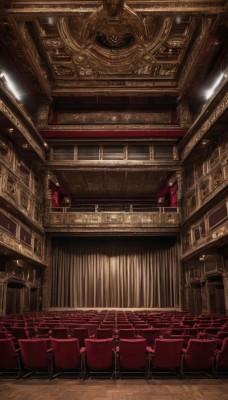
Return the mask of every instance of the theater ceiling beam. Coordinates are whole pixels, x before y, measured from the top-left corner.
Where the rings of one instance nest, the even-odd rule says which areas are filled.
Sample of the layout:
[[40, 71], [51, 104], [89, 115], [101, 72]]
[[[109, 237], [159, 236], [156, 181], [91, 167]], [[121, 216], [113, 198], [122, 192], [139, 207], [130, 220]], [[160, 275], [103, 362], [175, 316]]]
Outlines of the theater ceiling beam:
[[[132, 0], [128, 1], [128, 5], [134, 12], [139, 13], [148, 12], [156, 14], [172, 14], [176, 16], [177, 13], [184, 14], [195, 15], [202, 13], [205, 15], [216, 15], [221, 14], [225, 11], [226, 5], [226, 0], [217, 1], [199, 0], [193, 0], [187, 3], [185, 0], [165, 1], [136, 1]], [[58, 0], [50, 1], [22, 1], [14, 0], [10, 2], [6, 1], [3, 7], [4, 13], [15, 15], [15, 14], [39, 16], [51, 13], [56, 15], [64, 13], [65, 15], [80, 11], [91, 13], [101, 6], [101, 1], [73, 1], [75, 0], [67, 1]]]

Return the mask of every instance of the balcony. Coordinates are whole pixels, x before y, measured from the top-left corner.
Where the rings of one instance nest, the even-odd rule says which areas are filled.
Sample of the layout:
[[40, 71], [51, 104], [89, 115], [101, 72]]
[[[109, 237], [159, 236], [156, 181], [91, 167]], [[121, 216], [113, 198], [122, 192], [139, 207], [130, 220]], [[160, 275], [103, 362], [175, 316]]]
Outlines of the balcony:
[[115, 204], [108, 205], [104, 204], [100, 205], [96, 204], [81, 204], [74, 208], [64, 207], [52, 208], [45, 223], [45, 228], [46, 232], [58, 233], [83, 234], [93, 233], [102, 234], [136, 234], [147, 235], [154, 234], [158, 235], [171, 234], [175, 234], [179, 232], [180, 224], [180, 217], [179, 208], [163, 207], [151, 207], [147, 205]]

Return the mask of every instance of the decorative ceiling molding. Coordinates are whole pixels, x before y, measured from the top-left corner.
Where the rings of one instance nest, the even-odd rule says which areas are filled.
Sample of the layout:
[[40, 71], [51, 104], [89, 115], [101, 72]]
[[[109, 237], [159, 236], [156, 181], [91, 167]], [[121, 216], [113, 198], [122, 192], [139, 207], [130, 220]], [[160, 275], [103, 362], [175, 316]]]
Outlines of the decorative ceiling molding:
[[[55, 0], [51, 1], [39, 0], [35, 2], [32, 0], [26, 0], [18, 2], [18, 0], [13, 0], [9, 3], [7, 0], [4, 5], [4, 12], [8, 14], [16, 14], [20, 13], [23, 15], [40, 15], [49, 13], [56, 14], [62, 14], [60, 13], [70, 14], [78, 11], [90, 13], [95, 11], [101, 5], [101, 1], [94, 0], [80, 2], [73, 0], [69, 1]], [[196, 14], [200, 13], [214, 15], [222, 14], [226, 8], [226, 1], [224, 0], [217, 1], [203, 0], [200, 1], [196, 0], [191, 0], [189, 3], [184, 0], [178, 0], [162, 1], [156, 0], [152, 2], [150, 1], [141, 1], [129, 0], [128, 4], [135, 13], [142, 12], [162, 13], [167, 14], [167, 12], [175, 14], [178, 12], [188, 14]]]

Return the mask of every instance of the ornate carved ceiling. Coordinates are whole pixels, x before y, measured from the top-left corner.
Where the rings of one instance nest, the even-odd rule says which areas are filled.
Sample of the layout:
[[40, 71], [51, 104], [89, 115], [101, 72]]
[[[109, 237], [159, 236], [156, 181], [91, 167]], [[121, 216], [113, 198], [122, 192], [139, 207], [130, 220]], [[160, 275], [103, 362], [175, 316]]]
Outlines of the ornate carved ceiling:
[[3, 45], [10, 57], [12, 53], [15, 62], [29, 84], [31, 91], [37, 96], [46, 98], [71, 95], [106, 94], [114, 93], [143, 95], [165, 96], [167, 100], [178, 97], [191, 85], [197, 64], [205, 54], [206, 47], [211, 49], [206, 62], [209, 64], [216, 50], [215, 39], [211, 33], [221, 22], [220, 18], [224, 17], [225, 1], [193, 0], [189, 3], [185, 1], [170, 1], [170, 2], [123, 0], [83, 1], [35, 1], [15, 1], [9, 1], [5, 7], [5, 17], [0, 33]]

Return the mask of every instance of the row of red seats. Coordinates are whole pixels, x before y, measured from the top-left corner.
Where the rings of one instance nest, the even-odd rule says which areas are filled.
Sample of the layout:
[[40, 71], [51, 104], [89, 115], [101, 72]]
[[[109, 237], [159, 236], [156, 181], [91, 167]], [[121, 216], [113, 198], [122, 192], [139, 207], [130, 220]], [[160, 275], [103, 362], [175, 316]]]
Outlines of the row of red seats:
[[[197, 315], [189, 313], [176, 312], [172, 313], [137, 313], [130, 311], [122, 312], [124, 311], [105, 311], [100, 313], [96, 312], [74, 313], [28, 313], [23, 315], [7, 316], [1, 318], [0, 327], [0, 337], [5, 338], [12, 337], [16, 345], [19, 339], [33, 337], [49, 337], [66, 338], [73, 337], [78, 338], [81, 346], [84, 346], [84, 338], [105, 338], [114, 337], [117, 342], [119, 338], [134, 338], [141, 337], [147, 339], [148, 344], [153, 346], [155, 338], [160, 337], [179, 338], [184, 340], [185, 347], [189, 339], [198, 337], [213, 338], [217, 339], [217, 344], [221, 345], [223, 338], [228, 337], [228, 325], [226, 316], [219, 316], [215, 314]], [[191, 323], [186, 325], [189, 321], [194, 322], [193, 328]]]
[[72, 328], [70, 329], [65, 327], [53, 328], [51, 330], [47, 327], [37, 327], [31, 330], [29, 330], [23, 327], [13, 327], [9, 333], [6, 331], [0, 331], [0, 338], [6, 338], [11, 337], [16, 345], [17, 345], [19, 339], [27, 339], [32, 337], [41, 338], [47, 338], [51, 337], [56, 338], [68, 338], [73, 337], [79, 339], [80, 347], [84, 346], [84, 339], [89, 338], [96, 338], [101, 339], [113, 337], [116, 342], [120, 339], [131, 339], [140, 337], [146, 339], [149, 346], [153, 345], [156, 338], [161, 337], [176, 339], [183, 339], [186, 346], [189, 339], [196, 337], [201, 338], [210, 338], [216, 339], [218, 345], [221, 344], [223, 339], [228, 336], [228, 330], [227, 328], [214, 334], [206, 329], [204, 330], [201, 328], [197, 329], [193, 328], [183, 329], [171, 329], [167, 330], [166, 328], [120, 328], [117, 330], [113, 330], [113, 328], [97, 328], [96, 325], [83, 325], [78, 328]]
[[143, 373], [146, 378], [150, 378], [156, 371], [176, 372], [182, 378], [186, 372], [195, 371], [199, 372], [204, 371], [209, 372], [214, 376], [218, 375], [219, 371], [228, 372], [228, 338], [224, 339], [221, 350], [216, 349], [216, 341], [212, 340], [198, 339], [190, 339], [187, 348], [183, 348], [183, 340], [179, 339], [156, 339], [153, 348], [147, 345], [146, 339], [120, 339], [117, 347], [114, 347], [112, 338], [106, 339], [85, 339], [85, 347], [80, 348], [78, 339], [75, 338], [71, 339], [19, 339], [19, 348], [15, 349], [12, 339], [0, 339], [0, 370], [16, 369], [19, 377], [26, 377], [38, 370], [47, 370], [50, 379], [57, 376], [59, 373], [68, 371], [78, 372], [79, 376], [84, 378], [93, 373], [110, 373], [113, 378], [121, 377], [122, 373], [138, 372]]

